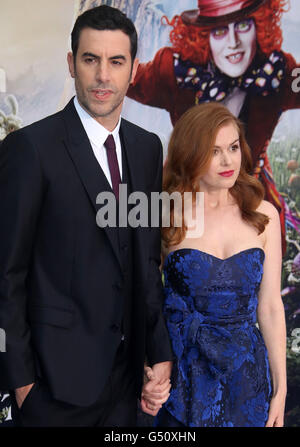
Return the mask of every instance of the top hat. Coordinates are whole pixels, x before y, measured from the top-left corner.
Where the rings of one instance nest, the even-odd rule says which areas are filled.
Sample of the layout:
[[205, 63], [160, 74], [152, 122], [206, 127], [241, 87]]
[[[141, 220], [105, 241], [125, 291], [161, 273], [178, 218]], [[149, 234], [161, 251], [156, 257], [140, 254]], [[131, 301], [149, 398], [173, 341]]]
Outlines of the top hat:
[[218, 25], [233, 22], [239, 20], [253, 12], [261, 6], [267, 0], [198, 0], [198, 9], [185, 11], [181, 15], [182, 21], [188, 25], [203, 26]]

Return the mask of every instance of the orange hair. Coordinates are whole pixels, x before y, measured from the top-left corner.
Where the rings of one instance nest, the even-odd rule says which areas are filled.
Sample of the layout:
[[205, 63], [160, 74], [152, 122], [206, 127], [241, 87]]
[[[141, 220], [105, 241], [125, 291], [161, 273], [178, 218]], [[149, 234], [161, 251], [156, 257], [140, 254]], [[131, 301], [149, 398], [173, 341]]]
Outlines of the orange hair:
[[[176, 15], [170, 22], [166, 16], [163, 17], [168, 25], [173, 26], [170, 35], [170, 40], [174, 51], [178, 52], [183, 60], [189, 60], [200, 65], [207, 65], [210, 58], [209, 35], [212, 27], [202, 27], [184, 24], [180, 16]], [[258, 44], [261, 50], [265, 55], [269, 55], [272, 51], [281, 49], [283, 37], [281, 27], [280, 28], [282, 14], [287, 11], [284, 7], [288, 5], [289, 0], [269, 0], [248, 17], [255, 19], [257, 39]]]
[[[199, 189], [199, 180], [207, 171], [213, 155], [213, 146], [218, 132], [221, 127], [232, 122], [237, 128], [239, 134], [242, 157], [240, 173], [230, 192], [241, 210], [242, 218], [255, 227], [259, 234], [263, 232], [268, 221], [268, 217], [256, 210], [264, 196], [264, 189], [261, 183], [252, 174], [252, 159], [250, 149], [246, 141], [242, 123], [224, 106], [216, 102], [210, 102], [194, 106], [187, 110], [175, 124], [169, 143], [167, 161], [164, 168], [163, 181], [163, 190], [170, 194], [174, 192], [179, 192], [183, 198], [185, 192], [193, 192], [194, 199]], [[171, 227], [162, 227], [162, 239], [166, 246], [179, 244], [184, 239], [186, 232], [186, 226], [177, 227], [174, 223], [174, 202], [170, 200], [170, 217]]]

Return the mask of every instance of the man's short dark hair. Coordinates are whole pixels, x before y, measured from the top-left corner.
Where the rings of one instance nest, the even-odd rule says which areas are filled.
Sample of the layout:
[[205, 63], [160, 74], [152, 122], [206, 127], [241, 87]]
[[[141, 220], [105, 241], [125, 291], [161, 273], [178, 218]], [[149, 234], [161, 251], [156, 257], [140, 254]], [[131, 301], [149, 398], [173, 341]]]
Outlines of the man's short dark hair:
[[71, 46], [75, 61], [79, 45], [79, 42], [81, 31], [86, 28], [90, 28], [103, 31], [104, 30], [121, 30], [130, 38], [130, 49], [132, 61], [133, 64], [137, 51], [137, 33], [133, 22], [123, 13], [117, 9], [106, 5], [102, 5], [86, 11], [77, 18], [71, 36]]

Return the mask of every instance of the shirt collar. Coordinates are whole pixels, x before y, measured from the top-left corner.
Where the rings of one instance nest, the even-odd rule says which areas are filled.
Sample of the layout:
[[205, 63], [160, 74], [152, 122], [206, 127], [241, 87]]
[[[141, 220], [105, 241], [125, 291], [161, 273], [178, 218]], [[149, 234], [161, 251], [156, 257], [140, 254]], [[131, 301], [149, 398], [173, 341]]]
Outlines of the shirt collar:
[[114, 130], [110, 132], [103, 126], [99, 123], [90, 115], [85, 111], [78, 101], [77, 96], [75, 96], [74, 101], [74, 105], [89, 139], [95, 146], [99, 147], [103, 146], [108, 136], [108, 135], [112, 134], [116, 142], [119, 137], [119, 132], [121, 121], [121, 116]]

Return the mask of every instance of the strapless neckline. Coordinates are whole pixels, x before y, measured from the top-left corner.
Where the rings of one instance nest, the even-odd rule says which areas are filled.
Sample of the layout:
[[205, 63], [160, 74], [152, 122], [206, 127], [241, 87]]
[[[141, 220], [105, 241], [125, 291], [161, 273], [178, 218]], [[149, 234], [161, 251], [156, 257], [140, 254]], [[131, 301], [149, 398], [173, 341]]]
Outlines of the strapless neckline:
[[257, 250], [262, 252], [265, 257], [265, 253], [264, 250], [260, 247], [253, 247], [246, 249], [240, 251], [228, 257], [223, 259], [209, 253], [196, 248], [191, 248], [185, 247], [187, 248], [182, 248], [169, 252], [164, 261], [164, 265], [166, 263], [167, 259], [173, 255], [178, 252], [187, 251], [195, 251], [213, 258], [221, 262], [224, 262], [233, 258], [243, 253], [250, 251]]

